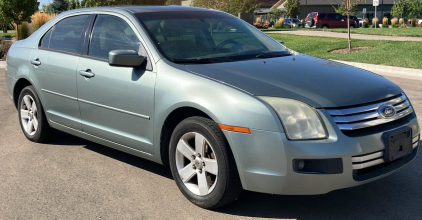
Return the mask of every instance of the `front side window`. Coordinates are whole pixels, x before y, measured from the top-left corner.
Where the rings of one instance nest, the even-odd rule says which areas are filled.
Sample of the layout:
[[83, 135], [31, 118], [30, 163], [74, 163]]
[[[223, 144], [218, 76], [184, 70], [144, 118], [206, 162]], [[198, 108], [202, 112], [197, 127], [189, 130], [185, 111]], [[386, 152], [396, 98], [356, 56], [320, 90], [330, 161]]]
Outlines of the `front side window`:
[[115, 16], [107, 15], [98, 15], [95, 24], [93, 28], [92, 35], [88, 55], [99, 58], [108, 59], [109, 52], [113, 50], [133, 50], [138, 51], [140, 45], [140, 41], [133, 30], [126, 21], [122, 19]]
[[221, 12], [185, 12], [161, 12], [141, 13], [136, 15], [138, 19], [145, 28], [153, 41], [164, 57], [173, 62], [226, 62], [250, 59], [257, 59], [261, 57], [268, 57], [290, 55], [285, 48], [258, 30], [238, 19]]
[[79, 53], [79, 48], [80, 42], [82, 38], [82, 33], [84, 29], [85, 24], [89, 16], [90, 15], [82, 15], [78, 16], [71, 17], [64, 19], [55, 25], [51, 38], [49, 48], [73, 53]]

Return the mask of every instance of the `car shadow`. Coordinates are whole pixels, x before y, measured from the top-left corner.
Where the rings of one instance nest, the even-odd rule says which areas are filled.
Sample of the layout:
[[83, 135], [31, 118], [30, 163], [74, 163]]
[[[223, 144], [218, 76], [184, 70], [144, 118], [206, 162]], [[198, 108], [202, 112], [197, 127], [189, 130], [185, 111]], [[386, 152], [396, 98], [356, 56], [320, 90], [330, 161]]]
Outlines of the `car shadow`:
[[171, 173], [170, 168], [142, 158], [111, 148], [89, 141], [66, 133], [58, 131], [55, 139], [47, 144], [60, 145], [82, 145], [86, 149], [87, 149], [116, 160], [156, 174], [169, 179], [173, 179]]

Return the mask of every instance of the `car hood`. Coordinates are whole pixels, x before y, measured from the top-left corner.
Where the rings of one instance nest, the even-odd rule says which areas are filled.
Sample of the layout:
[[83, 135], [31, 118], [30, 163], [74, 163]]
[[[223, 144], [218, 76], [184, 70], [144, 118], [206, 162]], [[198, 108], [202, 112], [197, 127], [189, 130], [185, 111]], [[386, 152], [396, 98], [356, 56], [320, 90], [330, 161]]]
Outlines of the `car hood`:
[[300, 54], [291, 56], [274, 58], [221, 63], [185, 65], [186, 69], [191, 72], [232, 86], [257, 96], [264, 96], [281, 97], [299, 100], [309, 104], [317, 108], [340, 107], [361, 104], [387, 98], [402, 93], [402, 89], [395, 84], [382, 76], [358, 68], [332, 61]]

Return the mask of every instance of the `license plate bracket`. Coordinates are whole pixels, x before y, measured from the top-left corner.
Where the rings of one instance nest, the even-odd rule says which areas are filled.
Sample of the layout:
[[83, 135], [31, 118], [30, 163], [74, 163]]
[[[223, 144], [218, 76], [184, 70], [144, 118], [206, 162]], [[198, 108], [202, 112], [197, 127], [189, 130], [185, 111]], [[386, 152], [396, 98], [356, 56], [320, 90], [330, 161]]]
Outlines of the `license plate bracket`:
[[384, 157], [384, 161], [387, 162], [393, 161], [409, 154], [412, 153], [413, 148], [412, 147], [412, 129], [409, 127], [404, 127], [392, 131], [386, 132], [382, 135], [385, 147]]

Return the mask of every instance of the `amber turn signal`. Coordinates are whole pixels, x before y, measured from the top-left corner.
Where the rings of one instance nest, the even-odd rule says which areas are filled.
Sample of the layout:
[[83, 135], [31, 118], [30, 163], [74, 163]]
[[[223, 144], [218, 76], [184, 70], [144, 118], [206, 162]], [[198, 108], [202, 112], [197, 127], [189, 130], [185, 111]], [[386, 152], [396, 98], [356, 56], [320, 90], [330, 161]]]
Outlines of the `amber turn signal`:
[[237, 132], [251, 134], [251, 132], [249, 128], [233, 126], [221, 124], [218, 124], [221, 129], [224, 130], [235, 132]]

